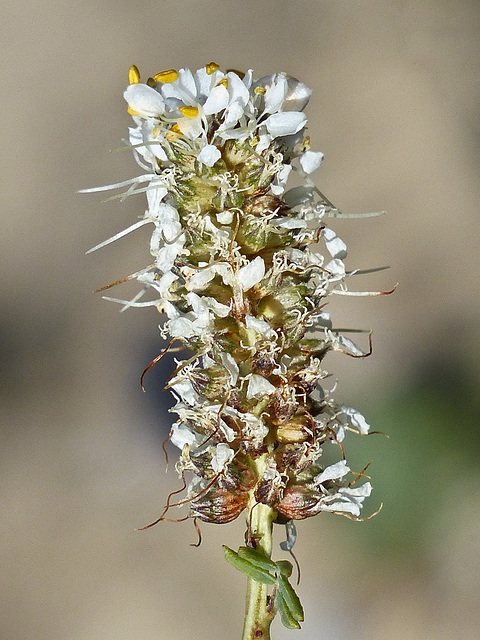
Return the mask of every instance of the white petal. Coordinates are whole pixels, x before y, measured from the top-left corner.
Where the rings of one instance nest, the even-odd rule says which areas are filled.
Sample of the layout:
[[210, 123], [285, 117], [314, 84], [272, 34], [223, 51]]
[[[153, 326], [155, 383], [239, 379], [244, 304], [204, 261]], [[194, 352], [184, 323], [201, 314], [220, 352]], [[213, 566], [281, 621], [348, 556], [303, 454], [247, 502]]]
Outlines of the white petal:
[[170, 271], [175, 261], [183, 247], [183, 240], [172, 244], [163, 246], [157, 253], [155, 263], [156, 267], [164, 273]]
[[271, 189], [274, 195], [280, 195], [284, 192], [287, 181], [293, 167], [289, 164], [285, 164], [276, 174], [273, 181], [271, 185]]
[[[179, 91], [182, 90], [187, 93], [192, 100], [195, 101], [197, 90], [195, 82], [194, 77], [190, 69], [185, 69], [183, 68], [179, 70], [179, 77], [176, 82], [170, 84], [170, 86], [177, 85]], [[169, 86], [169, 84], [162, 86]]]
[[307, 227], [307, 222], [302, 219], [287, 217], [283, 217], [285, 218], [280, 218], [273, 221], [274, 226], [290, 229], [294, 229], [305, 228]]
[[240, 102], [235, 101], [227, 108], [224, 114], [224, 123], [220, 126], [219, 131], [224, 131], [236, 124], [244, 112], [244, 108]]
[[288, 90], [282, 107], [283, 111], [303, 111], [308, 103], [312, 93], [311, 89], [292, 76], [287, 76], [288, 82]]
[[276, 337], [275, 332], [267, 321], [261, 320], [250, 315], [247, 315], [245, 318], [247, 329], [253, 329], [258, 334], [265, 338], [270, 339]]
[[263, 259], [258, 255], [255, 259], [238, 271], [237, 276], [239, 282], [242, 289], [246, 291], [259, 282], [265, 276], [265, 264]]
[[159, 292], [162, 297], [164, 297], [173, 282], [179, 277], [170, 271], [168, 271], [162, 275], [159, 281], [152, 272], [141, 274], [136, 278], [140, 283], [147, 284]]
[[290, 111], [288, 112], [276, 113], [270, 116], [265, 122], [268, 132], [274, 137], [291, 135], [297, 133], [306, 124], [307, 120], [306, 116], [303, 113], [295, 111]]
[[367, 422], [362, 414], [354, 409], [346, 406], [341, 407], [341, 415], [345, 415], [348, 419], [352, 426], [357, 429], [362, 434], [366, 434], [369, 432], [370, 426]]
[[[227, 442], [232, 442], [235, 438], [236, 434], [234, 430], [226, 424], [224, 420], [220, 420], [219, 425], [220, 430], [222, 431], [226, 438]], [[216, 405], [218, 411], [219, 408], [220, 410], [220, 405]]]
[[214, 145], [206, 145], [200, 152], [197, 157], [197, 160], [210, 167], [212, 167], [215, 163], [221, 157], [221, 153], [219, 149]]
[[190, 290], [203, 289], [207, 283], [211, 281], [215, 276], [215, 271], [212, 267], [208, 267], [198, 271], [191, 276], [187, 283], [187, 288]]
[[238, 379], [239, 369], [237, 364], [233, 356], [228, 353], [222, 353], [221, 356], [222, 362], [225, 368], [226, 368], [230, 375], [231, 385], [235, 385]]
[[345, 266], [343, 262], [339, 259], [333, 259], [325, 265], [325, 269], [329, 274], [329, 280], [342, 279], [345, 275]]
[[183, 424], [175, 423], [172, 428], [170, 437], [170, 441], [181, 450], [182, 450], [185, 444], [188, 444], [191, 448], [195, 448], [196, 442], [196, 436]]
[[287, 92], [288, 86], [286, 77], [282, 74], [278, 74], [275, 78], [275, 82], [266, 88], [265, 99], [265, 112], [272, 114], [280, 110], [281, 107]]
[[182, 399], [182, 401], [194, 407], [199, 401], [199, 396], [195, 391], [191, 382], [181, 378], [177, 378], [177, 382], [173, 381], [171, 385], [172, 390]]
[[207, 98], [213, 86], [214, 87], [223, 79], [224, 75], [219, 69], [212, 74], [208, 74], [205, 67], [204, 67], [196, 71], [195, 76], [195, 80], [197, 87], [197, 99], [203, 104]]
[[267, 379], [262, 376], [257, 374], [250, 375], [247, 391], [247, 400], [257, 396], [270, 395], [275, 392], [276, 388], [273, 384], [270, 383]]
[[167, 206], [169, 205], [163, 205], [162, 201], [168, 192], [167, 187], [163, 184], [155, 184], [153, 180], [149, 185], [149, 186], [146, 192], [147, 200], [148, 204], [149, 216], [154, 217], [158, 217], [160, 214], [160, 205]]
[[313, 172], [318, 169], [322, 162], [324, 157], [324, 153], [308, 150], [300, 156], [299, 161], [303, 170], [308, 174]]
[[175, 319], [170, 322], [170, 334], [174, 337], [182, 337], [187, 338], [191, 337], [195, 335], [195, 333], [192, 321], [187, 319], [188, 318], [180, 317]]
[[207, 308], [214, 312], [217, 316], [222, 317], [226, 317], [231, 312], [231, 306], [223, 304], [219, 302], [214, 298], [205, 296], [201, 299], [205, 302]]
[[165, 112], [165, 104], [161, 95], [154, 89], [145, 84], [138, 83], [128, 86], [124, 93], [125, 100], [133, 110], [147, 117], [153, 117], [161, 115]]
[[259, 136], [259, 141], [256, 146], [256, 152], [259, 153], [268, 148], [271, 142], [272, 138], [273, 137], [269, 134], [265, 133], [261, 133]]
[[370, 496], [372, 491], [372, 486], [370, 482], [366, 482], [366, 483], [358, 487], [342, 487], [339, 491], [340, 494], [345, 496], [360, 503], [363, 502], [363, 498]]
[[287, 205], [291, 208], [301, 205], [313, 202], [314, 197], [313, 192], [313, 188], [306, 185], [302, 185], [288, 190], [285, 194], [284, 199]]
[[346, 475], [350, 470], [350, 469], [347, 465], [345, 460], [341, 460], [341, 461], [329, 466], [321, 473], [315, 477], [315, 483], [319, 484], [328, 480], [339, 479]]
[[336, 335], [336, 341], [339, 347], [333, 347], [336, 348], [340, 347], [342, 349], [348, 351], [348, 353], [352, 354], [356, 356], [360, 356], [365, 355], [363, 351], [350, 339], [340, 334]]
[[216, 447], [214, 455], [212, 457], [212, 467], [215, 473], [221, 473], [225, 467], [233, 458], [234, 452], [228, 445], [224, 443], [219, 443]]
[[244, 82], [244, 81], [239, 78], [237, 74], [233, 72], [229, 72], [227, 75], [228, 81], [228, 91], [230, 98], [230, 103], [235, 101], [239, 103], [243, 108], [248, 104], [250, 97], [249, 91]]
[[233, 213], [231, 210], [227, 210], [216, 214], [217, 221], [222, 224], [227, 224], [227, 225], [231, 223], [233, 219]]
[[220, 84], [215, 87], [211, 90], [203, 107], [203, 110], [206, 115], [211, 115], [219, 112], [227, 107], [229, 103], [229, 95], [228, 91], [224, 85]]
[[348, 502], [339, 501], [328, 504], [324, 504], [321, 508], [322, 511], [333, 512], [337, 512], [348, 513], [356, 517], [360, 516], [360, 506], [354, 503]]
[[179, 317], [180, 315], [179, 311], [178, 310], [171, 302], [167, 301], [163, 301], [159, 307], [160, 310], [164, 312], [167, 316], [169, 320], [173, 320]]
[[323, 234], [325, 241], [326, 247], [332, 257], [338, 259], [342, 259], [346, 257], [347, 253], [347, 247], [345, 243], [340, 239], [332, 229], [326, 228], [323, 230]]
[[198, 138], [202, 135], [203, 131], [202, 123], [200, 117], [193, 118], [189, 118], [185, 117], [180, 119], [176, 122], [181, 132], [190, 139], [194, 140]]

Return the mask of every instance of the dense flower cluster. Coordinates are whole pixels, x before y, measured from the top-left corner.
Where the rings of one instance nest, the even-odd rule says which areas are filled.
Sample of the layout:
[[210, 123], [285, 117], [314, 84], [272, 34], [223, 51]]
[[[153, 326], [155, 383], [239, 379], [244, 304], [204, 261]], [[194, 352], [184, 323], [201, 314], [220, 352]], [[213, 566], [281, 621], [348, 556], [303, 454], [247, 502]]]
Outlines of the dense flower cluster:
[[[309, 149], [304, 111], [312, 92], [303, 83], [281, 72], [255, 81], [251, 72], [222, 71], [213, 62], [194, 73], [186, 69], [162, 71], [142, 84], [137, 67], [132, 67], [125, 97], [135, 125], [130, 129], [130, 143], [144, 175], [108, 188], [128, 186], [125, 196], [145, 191], [149, 206], [142, 219], [95, 249], [149, 222], [154, 226], [149, 247], [154, 263], [135, 275], [143, 288], [133, 300], [121, 301], [127, 306], [155, 306], [167, 317], [160, 329], [163, 337], [188, 349], [192, 357], [180, 362], [169, 383], [178, 403], [172, 409], [178, 417], [170, 432], [170, 441], [182, 451], [176, 468], [183, 479], [190, 516], [218, 524], [233, 520], [249, 505], [262, 502], [275, 510], [279, 522], [306, 518], [322, 511], [338, 512], [358, 518], [363, 501], [371, 493], [371, 485], [348, 468], [342, 444], [347, 430], [366, 435], [369, 427], [363, 416], [352, 408], [337, 405], [324, 382], [327, 375], [322, 362], [332, 349], [357, 357], [368, 355], [334, 329], [329, 315], [324, 308], [329, 295], [348, 293], [346, 282], [352, 274], [345, 270], [346, 245], [324, 221], [339, 214], [308, 178], [320, 165], [324, 155]], [[292, 169], [300, 179], [295, 187], [285, 190]], [[140, 299], [147, 292], [155, 294], [148, 301]]]

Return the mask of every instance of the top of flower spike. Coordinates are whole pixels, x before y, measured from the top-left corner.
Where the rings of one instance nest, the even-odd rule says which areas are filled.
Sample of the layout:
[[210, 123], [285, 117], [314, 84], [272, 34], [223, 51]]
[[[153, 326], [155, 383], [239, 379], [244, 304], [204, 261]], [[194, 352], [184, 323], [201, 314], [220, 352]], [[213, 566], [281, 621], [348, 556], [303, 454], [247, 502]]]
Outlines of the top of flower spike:
[[[233, 71], [222, 72], [216, 63], [210, 63], [193, 73], [187, 69], [161, 71], [142, 84], [137, 67], [132, 66], [129, 72], [130, 84], [124, 93], [129, 112], [139, 124], [146, 123], [143, 134], [144, 149], [138, 149], [139, 153], [147, 159], [152, 160], [151, 153], [160, 161], [168, 162], [169, 148], [173, 145], [182, 148], [183, 153], [194, 156], [201, 162], [210, 167], [221, 158], [220, 148], [229, 138], [240, 141], [256, 138], [258, 152], [268, 147], [274, 139], [300, 134], [308, 121], [302, 112], [310, 99], [311, 89], [286, 73], [278, 73], [253, 81], [251, 69], [245, 74]], [[322, 158], [322, 154], [309, 151], [300, 160], [306, 174], [318, 168]]]

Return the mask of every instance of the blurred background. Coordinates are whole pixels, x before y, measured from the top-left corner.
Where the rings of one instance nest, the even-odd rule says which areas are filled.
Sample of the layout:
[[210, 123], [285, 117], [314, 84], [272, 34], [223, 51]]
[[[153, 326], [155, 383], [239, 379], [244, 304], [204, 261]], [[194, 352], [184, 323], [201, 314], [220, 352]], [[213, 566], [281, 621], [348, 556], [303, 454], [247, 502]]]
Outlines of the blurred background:
[[376, 518], [360, 524], [328, 514], [299, 523], [296, 554], [303, 569], [299, 592], [307, 614], [301, 633], [274, 625], [274, 639], [438, 640], [477, 637], [480, 622], [479, 323], [480, 242], [478, 229], [480, 126], [480, 5], [477, 1], [275, 0], [118, 1], [4, 0], [0, 9], [2, 109], [1, 186], [1, 407], [0, 636], [6, 640], [140, 640], [240, 638], [244, 603], [244, 579], [222, 560], [221, 543], [236, 547], [243, 542], [243, 520], [225, 527], [204, 525], [202, 547], [190, 547], [197, 537], [191, 523], [162, 524], [142, 533], [134, 530], [159, 516], [167, 494], [179, 485], [172, 468], [167, 475], [161, 445], [174, 418], [166, 412], [173, 400], [161, 388], [174, 363], [164, 361], [146, 379], [147, 394], [140, 392], [139, 373], [161, 350], [157, 311], [133, 309], [124, 314], [92, 291], [148, 264], [148, 228], [87, 257], [84, 251], [134, 221], [145, 209], [142, 197], [102, 204], [101, 194], [77, 195], [77, 189], [120, 181], [140, 173], [129, 151], [120, 150], [130, 121], [122, 95], [131, 63], [138, 65], [144, 77], [171, 67], [197, 68], [214, 59], [223, 68], [254, 69], [256, 78], [282, 69], [313, 87], [313, 97], [307, 110], [312, 148], [325, 152], [325, 161], [315, 176], [319, 188], [344, 212], [387, 210], [382, 218], [335, 222], [333, 226], [349, 246], [349, 269], [390, 265], [391, 269], [358, 281], [358, 288], [388, 289], [399, 282], [396, 294], [385, 298], [335, 298], [329, 306], [337, 325], [374, 329], [374, 355], [363, 361], [332, 353], [325, 364], [339, 381], [337, 399], [364, 412], [374, 429], [388, 434], [347, 440], [347, 455], [359, 469], [369, 461], [374, 492], [366, 508], [370, 513], [385, 504]]

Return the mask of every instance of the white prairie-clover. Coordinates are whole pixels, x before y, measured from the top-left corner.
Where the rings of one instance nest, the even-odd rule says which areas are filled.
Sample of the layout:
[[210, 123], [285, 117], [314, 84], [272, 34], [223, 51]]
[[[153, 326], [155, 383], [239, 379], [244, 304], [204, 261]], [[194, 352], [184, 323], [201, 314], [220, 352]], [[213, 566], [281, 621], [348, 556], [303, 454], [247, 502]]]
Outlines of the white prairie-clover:
[[[308, 177], [323, 161], [323, 154], [309, 149], [304, 111], [312, 91], [292, 76], [280, 72], [254, 81], [252, 72], [223, 71], [213, 62], [193, 73], [187, 69], [161, 71], [142, 84], [137, 67], [131, 67], [125, 97], [134, 122], [128, 139], [143, 174], [126, 182], [87, 191], [127, 187], [122, 197], [145, 192], [149, 207], [137, 223], [90, 250], [98, 249], [147, 223], [154, 225], [149, 249], [154, 263], [127, 279], [136, 278], [143, 287], [132, 300], [115, 300], [127, 307], [156, 306], [166, 319], [160, 329], [163, 337], [191, 352], [178, 366], [168, 384], [177, 401], [172, 410], [178, 417], [168, 438], [182, 452], [176, 466], [186, 496], [172, 505], [170, 497], [160, 520], [166, 520], [171, 506], [184, 506], [186, 517], [219, 524], [231, 522], [244, 512], [247, 520], [246, 546], [235, 552], [225, 547], [226, 559], [249, 577], [244, 639], [269, 638], [270, 623], [278, 610], [286, 627], [299, 628], [303, 610], [288, 580], [293, 568], [289, 562], [271, 560], [273, 523], [287, 524], [287, 541], [280, 546], [291, 553], [296, 534], [293, 522], [326, 511], [357, 519], [372, 488], [362, 472], [354, 473], [346, 463], [342, 443], [347, 431], [367, 434], [370, 427], [359, 412], [336, 403], [324, 381], [327, 377], [323, 362], [328, 351], [340, 351], [356, 358], [370, 354], [335, 329], [325, 308], [329, 295], [375, 295], [387, 292], [351, 292], [346, 284], [354, 273], [345, 270], [346, 245], [325, 221], [342, 215]], [[296, 172], [299, 185], [285, 190], [291, 170]]]

